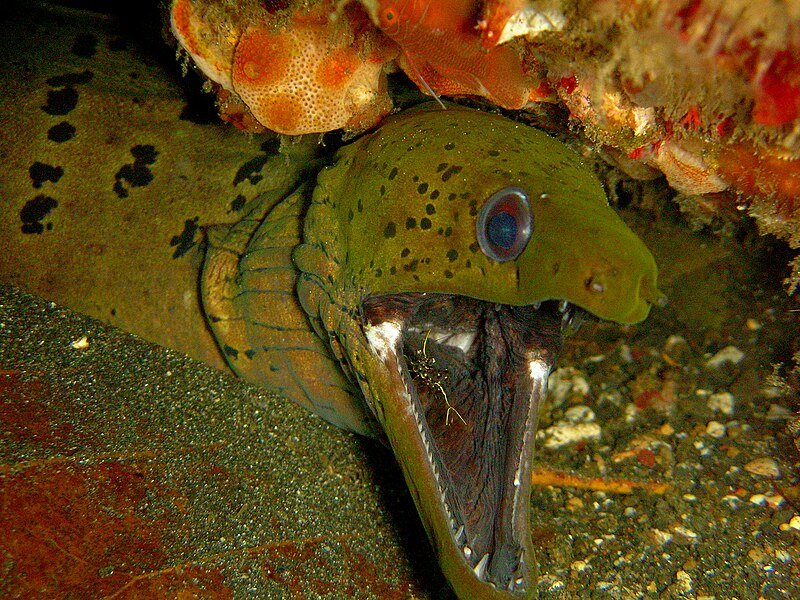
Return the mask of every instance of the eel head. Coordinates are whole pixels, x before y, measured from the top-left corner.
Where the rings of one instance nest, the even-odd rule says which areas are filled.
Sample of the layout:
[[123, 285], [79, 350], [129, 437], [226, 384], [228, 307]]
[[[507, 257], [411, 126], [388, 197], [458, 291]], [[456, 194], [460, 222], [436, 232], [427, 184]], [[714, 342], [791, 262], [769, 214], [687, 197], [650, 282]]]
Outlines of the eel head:
[[336, 163], [321, 174], [305, 223], [304, 243], [295, 250], [299, 297], [317, 331], [327, 340], [346, 374], [357, 383], [400, 464], [444, 574], [460, 598], [526, 598], [536, 593], [536, 569], [529, 527], [530, 468], [537, 421], [551, 371], [565, 336], [586, 313], [624, 323], [639, 322], [661, 296], [656, 287], [657, 270], [651, 254], [608, 205], [602, 187], [578, 155], [542, 133], [496, 115], [451, 106], [445, 111], [424, 107], [391, 118], [381, 129], [341, 151]]

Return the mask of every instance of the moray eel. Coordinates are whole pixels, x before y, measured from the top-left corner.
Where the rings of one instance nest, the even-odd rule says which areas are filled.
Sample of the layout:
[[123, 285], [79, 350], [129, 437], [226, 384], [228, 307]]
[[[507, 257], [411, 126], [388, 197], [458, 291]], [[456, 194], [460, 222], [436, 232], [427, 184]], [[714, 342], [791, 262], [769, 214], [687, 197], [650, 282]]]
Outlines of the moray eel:
[[385, 439], [398, 460], [444, 574], [460, 599], [527, 598], [536, 594], [536, 568], [528, 521], [531, 460], [538, 414], [563, 337], [583, 312], [622, 323], [641, 322], [661, 296], [656, 286], [657, 268], [650, 252], [609, 207], [603, 189], [581, 157], [543, 133], [500, 116], [451, 105], [445, 112], [430, 104], [393, 116], [378, 130], [341, 149], [332, 165], [323, 169], [313, 190], [307, 185], [267, 211], [255, 202], [240, 224], [212, 231], [202, 278], [202, 297], [208, 320], [234, 371], [248, 380], [274, 388], [340, 427]]

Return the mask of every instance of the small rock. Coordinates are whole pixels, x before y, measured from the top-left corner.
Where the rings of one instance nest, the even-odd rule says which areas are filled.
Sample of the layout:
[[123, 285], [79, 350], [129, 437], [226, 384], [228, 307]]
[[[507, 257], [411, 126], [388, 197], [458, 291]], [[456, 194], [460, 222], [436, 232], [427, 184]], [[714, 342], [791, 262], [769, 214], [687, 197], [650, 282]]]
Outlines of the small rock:
[[774, 479], [780, 478], [780, 470], [777, 462], [775, 459], [767, 457], [762, 457], [752, 460], [744, 465], [744, 469], [748, 472], [752, 474]]
[[654, 542], [657, 547], [662, 547], [672, 541], [673, 537], [672, 533], [666, 532], [655, 528], [651, 530], [651, 534]]
[[741, 500], [737, 495], [729, 494], [721, 498], [721, 503], [726, 504], [730, 509], [735, 510], [740, 506]]
[[721, 423], [717, 421], [709, 421], [706, 427], [706, 433], [711, 437], [719, 439], [724, 437], [726, 433], [726, 427]]
[[573, 423], [590, 423], [595, 421], [596, 417], [594, 411], [587, 406], [583, 405], [579, 405], [568, 408], [565, 412], [563, 420]]
[[719, 392], [711, 395], [708, 399], [707, 403], [708, 407], [716, 412], [719, 412], [727, 416], [731, 416], [734, 412], [735, 408], [735, 397], [729, 392]]
[[595, 441], [601, 439], [601, 429], [599, 425], [595, 423], [574, 423], [562, 421], [540, 432], [544, 440], [543, 447], [549, 449], [557, 449], [570, 444], [585, 441]]
[[80, 339], [73, 341], [70, 345], [73, 349], [84, 350], [88, 348], [89, 344], [88, 337], [84, 335]]
[[758, 321], [752, 318], [748, 318], [746, 321], [746, 326], [748, 330], [753, 331], [757, 331], [761, 329], [762, 328], [762, 324]]
[[548, 382], [548, 396], [553, 406], [559, 406], [572, 396], [587, 397], [590, 393], [590, 385], [583, 372], [573, 367], [563, 367], [555, 370], [550, 376]]
[[782, 531], [786, 531], [789, 529], [800, 530], [800, 515], [794, 515], [788, 523], [781, 524], [780, 528]]
[[741, 362], [745, 355], [746, 354], [735, 346], [726, 346], [709, 359], [706, 363], [707, 368], [717, 369], [726, 363], [737, 365]]
[[680, 569], [676, 574], [676, 582], [678, 591], [684, 594], [687, 594], [691, 592], [693, 587], [693, 582], [692, 578], [689, 573]]

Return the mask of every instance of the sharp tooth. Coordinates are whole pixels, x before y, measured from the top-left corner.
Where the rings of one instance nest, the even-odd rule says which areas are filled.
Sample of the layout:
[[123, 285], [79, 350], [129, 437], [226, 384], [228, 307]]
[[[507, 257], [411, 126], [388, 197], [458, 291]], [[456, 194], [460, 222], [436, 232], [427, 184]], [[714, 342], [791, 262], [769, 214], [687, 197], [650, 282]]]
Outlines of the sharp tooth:
[[520, 471], [518, 468], [515, 472], [514, 481], [514, 486], [519, 487], [521, 482], [520, 481]]
[[538, 310], [541, 306], [541, 302], [537, 302], [533, 304], [533, 308], [536, 310]]
[[455, 533], [454, 535], [454, 539], [458, 542], [460, 541], [464, 533], [464, 527], [462, 524]]
[[470, 559], [472, 555], [472, 550], [469, 546], [465, 545], [462, 550], [464, 554], [467, 559]]
[[480, 580], [484, 580], [485, 573], [489, 558], [489, 553], [485, 554], [474, 568], [473, 570], [476, 575]]
[[521, 577], [515, 580], [516, 585], [518, 585], [518, 586], [523, 584], [523, 578]]
[[561, 300], [559, 304], [559, 311], [563, 313], [567, 308], [568, 306], [568, 302], [565, 300]]

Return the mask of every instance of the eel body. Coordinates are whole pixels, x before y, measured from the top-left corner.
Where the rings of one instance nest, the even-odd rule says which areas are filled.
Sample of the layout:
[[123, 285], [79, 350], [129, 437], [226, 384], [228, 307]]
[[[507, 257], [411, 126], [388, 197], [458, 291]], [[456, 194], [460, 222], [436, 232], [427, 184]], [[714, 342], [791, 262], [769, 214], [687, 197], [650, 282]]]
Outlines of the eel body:
[[244, 219], [234, 226], [211, 230], [202, 277], [202, 299], [208, 321], [231, 368], [244, 379], [273, 388], [340, 427], [386, 439], [399, 462], [444, 573], [459, 598], [523, 598], [535, 595], [536, 567], [528, 525], [530, 464], [538, 415], [564, 335], [585, 312], [622, 323], [641, 322], [661, 296], [656, 287], [657, 268], [651, 254], [608, 205], [602, 187], [578, 154], [542, 133], [499, 116], [455, 106], [442, 110], [432, 103], [389, 118], [379, 130], [340, 150], [334, 163], [275, 207], [252, 202]]

